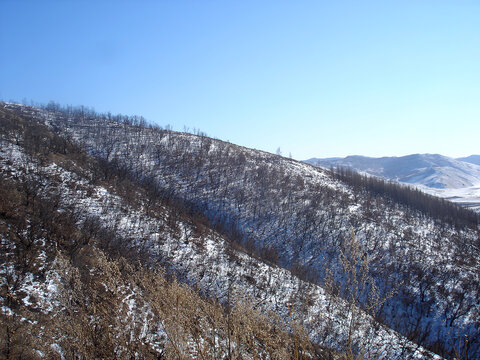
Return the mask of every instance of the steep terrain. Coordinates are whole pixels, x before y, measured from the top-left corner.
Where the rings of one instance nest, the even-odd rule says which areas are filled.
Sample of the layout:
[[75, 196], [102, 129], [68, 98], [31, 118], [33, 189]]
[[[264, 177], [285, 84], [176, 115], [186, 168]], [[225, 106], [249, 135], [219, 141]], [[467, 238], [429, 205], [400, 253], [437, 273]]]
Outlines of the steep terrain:
[[[116, 117], [95, 114], [84, 109], [60, 109], [54, 105], [44, 110], [3, 103], [4, 119], [15, 117], [47, 125], [51, 132], [80, 145], [101, 164], [76, 179], [68, 168], [51, 159], [40, 166], [24, 150], [25, 129], [4, 131], [2, 143], [2, 170], [11, 182], [27, 167], [47, 185], [54, 179], [62, 211], [67, 205], [79, 214], [74, 224], [93, 218], [114, 235], [113, 248], [141, 254], [142, 263], [152, 266], [161, 265], [180, 280], [193, 286], [209, 298], [217, 298], [227, 306], [241, 292], [263, 314], [274, 312], [293, 335], [293, 346], [302, 331], [317, 344], [349, 352], [364, 352], [368, 358], [427, 358], [433, 356], [414, 344], [421, 344], [446, 357], [467, 355], [473, 358], [480, 354], [479, 335], [479, 236], [477, 223], [458, 226], [434, 218], [416, 209], [354, 187], [323, 170], [285, 158], [241, 147], [204, 136], [173, 132], [147, 126], [140, 118]], [[131, 182], [138, 185], [119, 191], [97, 182], [105, 177], [119, 184]], [[375, 321], [354, 305], [377, 313]], [[380, 323], [401, 332], [401, 336]], [[296, 323], [305, 330], [296, 332]], [[79, 167], [75, 160], [70, 166]]]
[[389, 157], [375, 158], [360, 156], [349, 156], [345, 158], [318, 159], [314, 158], [305, 162], [326, 168], [335, 167], [346, 168], [397, 182], [413, 185], [425, 192], [448, 199], [470, 208], [480, 210], [480, 165], [475, 163], [476, 156], [460, 159], [455, 159], [436, 154], [416, 154], [400, 157]]
[[[263, 264], [228, 246], [223, 237], [206, 227], [202, 219], [188, 214], [180, 208], [153, 198], [144, 188], [107, 168], [67, 140], [59, 137], [33, 119], [0, 109], [0, 240], [0, 302], [1, 308], [0, 357], [7, 359], [55, 358], [68, 359], [133, 359], [224, 359], [263, 358], [288, 359], [295, 355], [311, 358], [335, 358], [335, 353], [310, 342], [297, 318], [296, 304], [290, 300], [290, 316], [284, 322], [280, 316], [253, 308], [255, 299], [248, 293], [261, 291], [270, 295], [275, 285], [284, 297], [278, 303], [281, 308], [302, 284], [286, 271]], [[172, 276], [187, 280], [195, 278], [195, 288], [213, 295], [207, 298], [183, 285], [171, 280]], [[323, 290], [306, 284], [308, 288], [318, 295], [320, 310], [329, 298]], [[251, 274], [257, 267], [270, 276], [268, 285], [263, 278], [256, 285]], [[212, 296], [223, 297], [223, 306]], [[346, 306], [337, 302], [340, 311]], [[387, 332], [386, 339], [396, 337]]]

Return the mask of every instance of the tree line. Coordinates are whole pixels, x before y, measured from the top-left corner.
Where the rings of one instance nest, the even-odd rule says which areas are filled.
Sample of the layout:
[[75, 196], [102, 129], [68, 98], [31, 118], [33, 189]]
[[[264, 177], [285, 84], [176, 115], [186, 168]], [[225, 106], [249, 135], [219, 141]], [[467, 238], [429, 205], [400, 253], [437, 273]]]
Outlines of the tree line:
[[447, 200], [427, 194], [418, 189], [374, 176], [363, 175], [351, 169], [343, 167], [329, 169], [332, 176], [350, 185], [357, 191], [363, 191], [374, 197], [379, 196], [387, 198], [393, 202], [402, 204], [427, 216], [429, 216], [442, 222], [456, 226], [458, 228], [466, 227], [474, 229], [478, 229], [480, 222], [480, 214], [460, 206]]

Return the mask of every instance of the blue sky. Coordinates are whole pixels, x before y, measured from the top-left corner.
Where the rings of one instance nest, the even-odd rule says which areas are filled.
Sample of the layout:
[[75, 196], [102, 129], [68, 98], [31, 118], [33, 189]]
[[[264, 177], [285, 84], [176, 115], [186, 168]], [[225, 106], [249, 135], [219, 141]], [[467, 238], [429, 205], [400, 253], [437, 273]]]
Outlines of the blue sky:
[[62, 104], [85, 105], [100, 111], [140, 115], [163, 126], [169, 124], [176, 130], [197, 128], [212, 136], [246, 146], [273, 152], [280, 146], [284, 154], [299, 159], [357, 154], [371, 156], [398, 156], [413, 153], [437, 153], [457, 157], [480, 152], [480, 1], [257, 1], [26, 1], [0, 0], [0, 99], [7, 100], [45, 102], [53, 100]]

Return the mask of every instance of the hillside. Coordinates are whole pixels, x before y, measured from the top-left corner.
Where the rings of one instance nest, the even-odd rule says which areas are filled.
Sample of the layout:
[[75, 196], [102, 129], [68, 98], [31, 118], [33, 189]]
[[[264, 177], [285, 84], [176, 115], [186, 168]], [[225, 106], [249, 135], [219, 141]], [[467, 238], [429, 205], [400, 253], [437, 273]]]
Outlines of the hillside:
[[[192, 286], [209, 299], [216, 298], [229, 305], [232, 294], [240, 292], [264, 315], [272, 311], [286, 324], [285, 331], [295, 334], [292, 318], [301, 325], [310, 340], [320, 346], [366, 353], [371, 358], [433, 358], [415, 343], [420, 344], [445, 357], [457, 356], [459, 349], [465, 349], [471, 358], [479, 355], [479, 226], [456, 226], [433, 218], [417, 209], [394, 202], [388, 197], [376, 196], [342, 181], [328, 172], [290, 159], [241, 147], [205, 136], [173, 132], [149, 126], [139, 118], [115, 117], [93, 113], [82, 108], [63, 109], [53, 106], [41, 109], [3, 103], [2, 172], [12, 181], [26, 169], [41, 178], [40, 184], [53, 183], [60, 197], [61, 210], [68, 205], [80, 215], [80, 225], [92, 217], [115, 235], [114, 248], [126, 253], [139, 253], [145, 266], [161, 266], [181, 281]], [[38, 165], [39, 136], [26, 137], [28, 125], [12, 130], [5, 126], [6, 119], [21, 119], [44, 126], [66, 144], [76, 143], [88, 152], [79, 158], [91, 157], [100, 165], [70, 174], [78, 167], [77, 158], [69, 159], [67, 168], [52, 158]], [[355, 304], [369, 310], [378, 310], [375, 320], [358, 309]], [[354, 273], [363, 268], [367, 282], [362, 282]], [[99, 179], [117, 184], [113, 187], [98, 183]], [[56, 152], [49, 148], [43, 150], [43, 157]], [[61, 140], [55, 149], [64, 151]], [[25, 138], [33, 142], [27, 148]], [[25, 152], [33, 147], [34, 155]]]
[[[262, 263], [229, 246], [221, 235], [207, 228], [201, 218], [187, 214], [183, 209], [151, 197], [145, 188], [109, 169], [67, 140], [52, 133], [45, 125], [1, 108], [0, 113], [0, 195], [0, 260], [0, 295], [1, 309], [0, 356], [5, 359], [58, 358], [182, 359], [263, 358], [288, 359], [296, 354], [303, 358], [336, 358], [335, 352], [311, 343], [297, 319], [296, 305], [290, 301], [291, 316], [284, 321], [280, 316], [255, 309], [258, 305], [250, 293], [262, 291], [270, 296], [272, 285], [284, 296], [279, 302], [280, 308], [302, 285], [289, 272]], [[262, 279], [255, 285], [250, 281], [252, 268], [261, 268], [269, 277], [269, 285]], [[319, 297], [320, 308], [328, 298], [322, 289], [309, 286]], [[193, 289], [177, 281], [193, 279], [200, 274]]]
[[400, 157], [389, 157], [375, 158], [360, 156], [349, 156], [345, 158], [318, 159], [313, 157], [305, 162], [326, 168], [339, 167], [350, 169], [389, 180], [412, 185], [430, 194], [442, 197], [470, 208], [480, 210], [480, 166], [475, 163], [476, 156], [460, 159], [455, 159], [436, 154], [416, 154]]
[[471, 156], [461, 158], [457, 158], [457, 160], [458, 160], [474, 164], [479, 165], [480, 165], [480, 155], [469, 155]]

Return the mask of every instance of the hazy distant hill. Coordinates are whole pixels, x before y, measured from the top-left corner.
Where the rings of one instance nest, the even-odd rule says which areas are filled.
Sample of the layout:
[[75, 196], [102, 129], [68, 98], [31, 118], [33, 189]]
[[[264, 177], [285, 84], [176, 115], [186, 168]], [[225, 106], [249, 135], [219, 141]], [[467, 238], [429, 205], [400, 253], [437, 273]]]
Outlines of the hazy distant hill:
[[471, 156], [461, 158], [457, 158], [457, 160], [458, 160], [474, 164], [479, 165], [480, 165], [480, 155], [469, 155]]
[[414, 154], [401, 157], [388, 157], [376, 158], [360, 156], [349, 156], [345, 158], [310, 159], [305, 162], [326, 168], [333, 167], [340, 167], [349, 168], [361, 172], [391, 180], [414, 185], [431, 194], [443, 197], [476, 209], [480, 208], [480, 165], [475, 164], [477, 160], [480, 164], [480, 157], [475, 155], [461, 159], [455, 159], [437, 154]]

